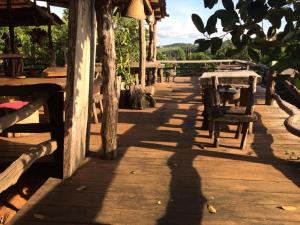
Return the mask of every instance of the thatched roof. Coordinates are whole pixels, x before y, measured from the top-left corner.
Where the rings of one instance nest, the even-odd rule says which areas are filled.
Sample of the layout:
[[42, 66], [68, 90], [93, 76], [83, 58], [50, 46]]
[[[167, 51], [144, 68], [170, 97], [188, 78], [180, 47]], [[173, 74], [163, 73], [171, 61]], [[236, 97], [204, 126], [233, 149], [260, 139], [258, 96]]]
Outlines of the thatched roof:
[[41, 7], [33, 4], [30, 0], [11, 0], [11, 10], [8, 10], [7, 0], [0, 0], [0, 25], [1, 27], [9, 25], [9, 12], [12, 19], [14, 26], [38, 26], [51, 24], [52, 25], [56, 25], [63, 24], [63, 22], [57, 15], [53, 13], [49, 13], [45, 7]]

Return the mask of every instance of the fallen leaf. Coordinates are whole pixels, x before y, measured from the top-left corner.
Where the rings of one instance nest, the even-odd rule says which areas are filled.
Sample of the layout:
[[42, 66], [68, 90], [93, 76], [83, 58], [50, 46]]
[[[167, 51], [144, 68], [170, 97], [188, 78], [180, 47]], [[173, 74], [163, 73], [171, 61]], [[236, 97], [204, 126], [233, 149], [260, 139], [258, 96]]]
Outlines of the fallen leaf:
[[5, 221], [5, 217], [4, 216], [0, 216], [0, 224], [4, 224]]
[[281, 209], [288, 211], [296, 211], [297, 209], [298, 208], [294, 206], [290, 206], [286, 205], [287, 206], [280, 206]]
[[41, 214], [33, 214], [33, 216], [34, 218], [42, 220], [45, 219], [45, 216]]
[[207, 208], [209, 212], [209, 213], [214, 214], [218, 213], [217, 212], [217, 210], [211, 205], [207, 204]]
[[299, 160], [299, 157], [298, 157], [294, 155], [290, 155], [289, 158], [291, 160]]
[[78, 191], [82, 191], [87, 189], [87, 187], [85, 186], [81, 186], [75, 189]]

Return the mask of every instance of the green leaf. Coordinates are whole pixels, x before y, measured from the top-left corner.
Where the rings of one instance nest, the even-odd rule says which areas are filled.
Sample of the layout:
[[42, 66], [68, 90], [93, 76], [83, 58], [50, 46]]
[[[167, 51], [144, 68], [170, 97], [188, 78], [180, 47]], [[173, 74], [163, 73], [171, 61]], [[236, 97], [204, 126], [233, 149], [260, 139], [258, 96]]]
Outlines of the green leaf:
[[258, 0], [253, 2], [248, 5], [248, 15], [253, 19], [256, 21], [260, 21], [261, 20], [267, 15], [268, 11], [268, 6], [266, 5], [264, 0]]
[[258, 37], [263, 38], [265, 38], [266, 37], [264, 31], [263, 33], [263, 29], [257, 24], [255, 24], [247, 33], [247, 34], [249, 37], [254, 34]]
[[253, 49], [254, 48], [248, 47], [248, 53], [250, 57], [253, 61], [258, 62], [260, 58], [258, 52]]
[[210, 16], [207, 22], [207, 24], [205, 28], [206, 32], [210, 35], [216, 32], [217, 32], [216, 26], [217, 22], [217, 17], [215, 15], [211, 15], [213, 16]]
[[278, 11], [280, 10], [275, 9], [277, 10], [270, 10], [266, 16], [268, 20], [269, 20], [272, 25], [273, 26], [277, 28], [278, 30], [281, 26], [281, 21], [283, 17], [283, 15]]
[[241, 49], [228, 49], [226, 52], [226, 57], [233, 57], [241, 52]]
[[270, 7], [281, 7], [287, 4], [287, 1], [285, 0], [268, 0], [268, 3]]
[[273, 37], [274, 37], [274, 36], [276, 33], [276, 27], [270, 26], [272, 27], [269, 27], [267, 34], [267, 36], [269, 39]]
[[212, 40], [211, 47], [211, 52], [212, 54], [216, 54], [217, 51], [221, 48], [222, 44], [222, 39], [217, 37], [215, 37], [210, 40]]
[[211, 45], [212, 41], [210, 40], [202, 39], [198, 39], [195, 41], [195, 45], [196, 44], [200, 45], [198, 46], [198, 50], [199, 52], [203, 52], [209, 49]]
[[224, 30], [228, 30], [232, 29], [234, 25], [238, 22], [239, 22], [237, 17], [236, 16], [236, 15], [229, 11], [220, 9], [222, 10], [217, 10], [214, 15], [218, 18], [221, 19], [222, 27], [223, 25]]
[[234, 5], [232, 0], [222, 0], [222, 1], [224, 8], [230, 11], [234, 11]]
[[192, 14], [192, 20], [197, 29], [202, 33], [206, 32], [205, 31], [204, 25], [202, 19], [196, 14]]
[[204, 4], [205, 8], [207, 8], [211, 9], [215, 6], [214, 5], [218, 3], [218, 0], [204, 0]]

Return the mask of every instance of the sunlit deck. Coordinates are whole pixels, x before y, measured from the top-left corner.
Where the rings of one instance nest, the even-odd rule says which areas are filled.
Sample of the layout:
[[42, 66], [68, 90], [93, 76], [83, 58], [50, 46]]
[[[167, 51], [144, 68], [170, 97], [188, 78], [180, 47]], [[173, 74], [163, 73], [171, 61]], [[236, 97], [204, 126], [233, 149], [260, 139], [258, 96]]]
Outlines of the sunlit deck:
[[[134, 225], [159, 224], [163, 225], [234, 224], [276, 224], [295, 225], [300, 223], [300, 179], [299, 160], [294, 160], [300, 156], [300, 144], [299, 139], [286, 131], [283, 122], [287, 115], [277, 106], [265, 106], [260, 99], [263, 96], [258, 95], [256, 110], [259, 120], [254, 126], [254, 134], [248, 137], [248, 143], [245, 150], [238, 149], [240, 141], [233, 139], [234, 133], [221, 133], [220, 148], [209, 147], [213, 140], [208, 138], [208, 132], [200, 130], [203, 106], [201, 102], [200, 90], [198, 79], [178, 78], [176, 83], [158, 84], [157, 99], [157, 108], [140, 111], [130, 110], [121, 110], [119, 121], [119, 141], [120, 159], [116, 161], [102, 161], [95, 152], [71, 178], [63, 181], [51, 178], [40, 188], [20, 211], [10, 224], [31, 225], [119, 224]], [[99, 126], [93, 126], [91, 142], [93, 152], [99, 145]], [[283, 205], [297, 206], [297, 211], [285, 211], [278, 208]], [[207, 204], [215, 206], [217, 214], [210, 214], [207, 209]], [[28, 142], [33, 141], [31, 137], [22, 138]]]

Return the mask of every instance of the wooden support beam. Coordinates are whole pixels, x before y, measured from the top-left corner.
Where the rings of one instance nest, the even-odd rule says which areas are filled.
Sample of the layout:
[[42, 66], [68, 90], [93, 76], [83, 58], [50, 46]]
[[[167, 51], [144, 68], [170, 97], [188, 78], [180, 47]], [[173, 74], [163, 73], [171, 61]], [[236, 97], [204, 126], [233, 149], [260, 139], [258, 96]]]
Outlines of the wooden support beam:
[[6, 129], [14, 125], [18, 122], [26, 118], [32, 114], [42, 106], [45, 104], [48, 97], [48, 95], [44, 93], [45, 94], [41, 94], [41, 96], [15, 112], [2, 117], [0, 117], [0, 133], [1, 133]]
[[113, 0], [105, 0], [99, 1], [99, 0], [95, 2], [97, 25], [99, 45], [100, 57], [102, 65], [103, 89], [103, 106], [104, 110], [103, 112], [101, 132], [103, 145], [103, 158], [106, 159], [111, 160], [117, 157], [117, 133], [118, 111], [117, 83], [116, 74], [116, 61], [115, 42], [115, 38], [113, 24]]
[[[56, 65], [56, 57], [54, 47], [53, 45], [52, 30], [51, 22], [49, 22], [48, 27], [48, 46], [50, 61], [50, 65], [51, 67], [55, 67]], [[47, 10], [50, 15], [51, 13], [49, 0], [47, 2]]]
[[70, 0], [69, 15], [69, 47], [67, 79], [66, 94], [66, 100], [65, 135], [65, 139], [64, 144], [65, 148], [64, 153], [64, 177], [68, 177], [72, 175], [76, 169], [81, 163], [85, 157], [86, 149], [86, 138], [89, 114], [89, 101], [90, 85], [90, 65], [92, 60], [91, 43], [93, 43], [92, 36], [92, 29], [93, 23], [92, 16], [93, 5], [91, 0]]
[[32, 147], [28, 153], [23, 154], [6, 169], [1, 173], [0, 174], [0, 193], [1, 193], [13, 185], [17, 183], [18, 180], [25, 171], [36, 161], [40, 158], [44, 156], [50, 155], [57, 150], [57, 145], [56, 141], [51, 140], [53, 141], [48, 141], [40, 144], [35, 147]]
[[144, 22], [145, 21], [141, 20], [139, 22], [139, 38], [140, 62], [139, 60], [140, 78], [141, 86], [144, 90], [145, 87], [146, 81], [146, 47], [145, 30]]

